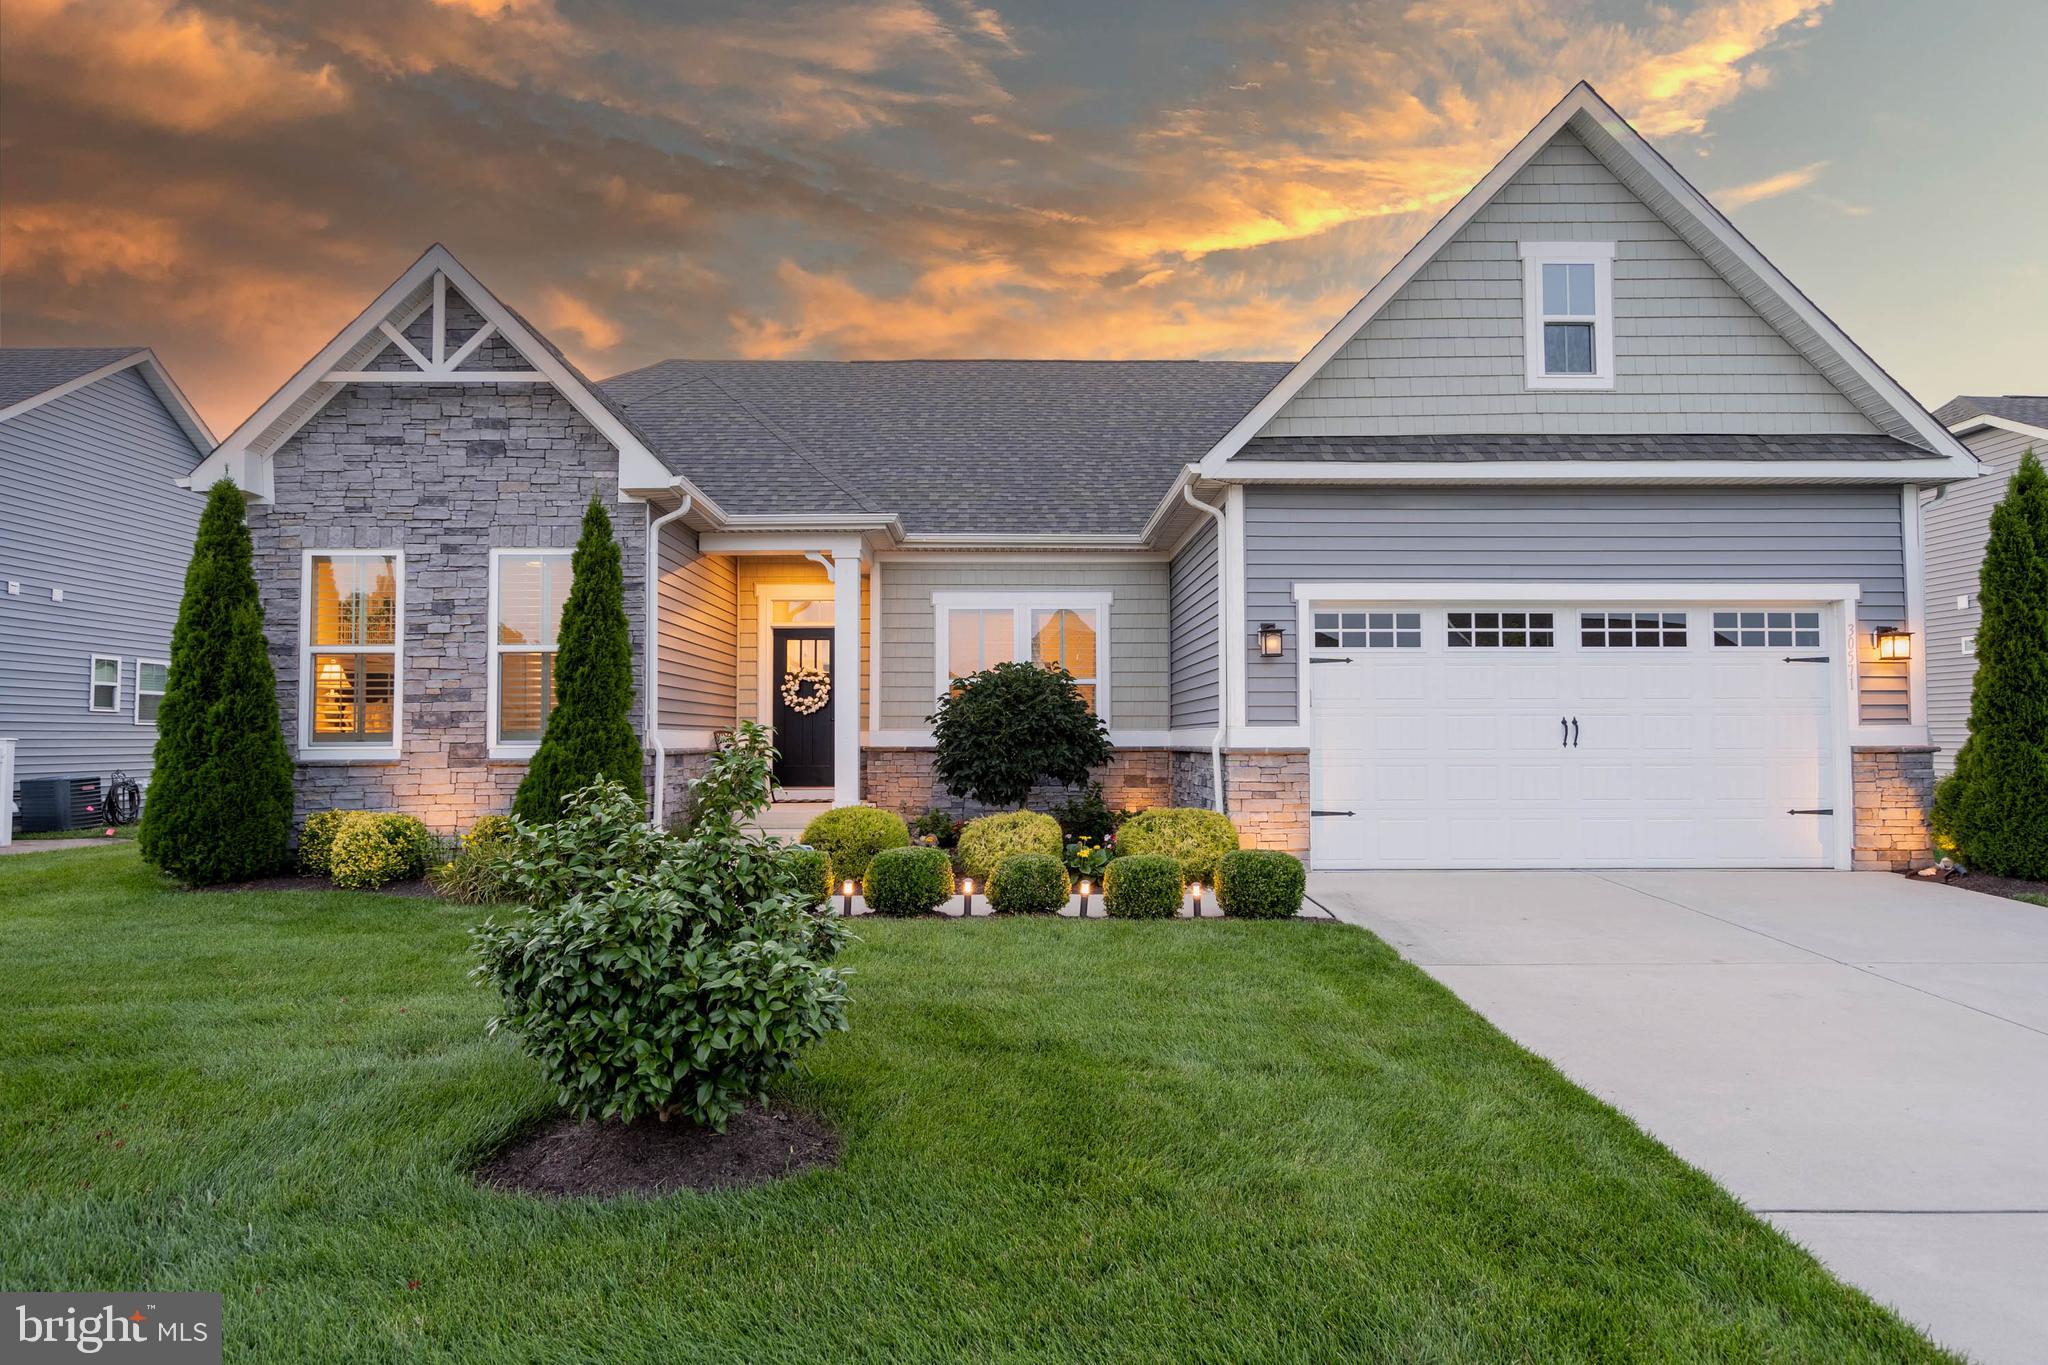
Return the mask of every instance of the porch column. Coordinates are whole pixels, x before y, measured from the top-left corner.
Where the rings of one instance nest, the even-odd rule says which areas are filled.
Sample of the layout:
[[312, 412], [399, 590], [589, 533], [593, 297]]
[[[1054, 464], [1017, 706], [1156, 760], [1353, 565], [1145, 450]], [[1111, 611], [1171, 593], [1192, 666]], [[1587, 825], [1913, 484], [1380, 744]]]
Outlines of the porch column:
[[860, 654], [861, 592], [861, 557], [858, 549], [835, 551], [833, 570], [835, 601], [833, 653], [835, 733], [834, 738], [834, 805], [849, 805], [860, 801], [860, 735], [863, 667]]

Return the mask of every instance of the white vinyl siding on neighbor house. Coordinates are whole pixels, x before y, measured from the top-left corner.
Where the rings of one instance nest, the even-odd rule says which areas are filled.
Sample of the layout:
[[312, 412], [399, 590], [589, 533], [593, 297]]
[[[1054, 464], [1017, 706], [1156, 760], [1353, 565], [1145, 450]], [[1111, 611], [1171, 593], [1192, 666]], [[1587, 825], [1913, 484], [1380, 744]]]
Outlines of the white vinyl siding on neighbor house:
[[299, 748], [304, 753], [359, 759], [397, 758], [401, 740], [404, 615], [402, 552], [393, 550], [306, 550], [303, 562], [302, 650]]
[[[1419, 434], [1735, 432], [1742, 433], [1873, 432], [1874, 425], [1698, 254], [1568, 130], [1550, 142], [1275, 415], [1262, 434], [1276, 436]], [[1521, 243], [1612, 243], [1613, 386], [1595, 391], [1531, 389], [1526, 359], [1527, 317]]]
[[554, 685], [561, 613], [572, 582], [573, 551], [545, 549], [501, 548], [491, 551], [490, 608], [490, 662], [487, 686], [489, 755], [496, 759], [529, 758], [536, 752], [557, 699]]

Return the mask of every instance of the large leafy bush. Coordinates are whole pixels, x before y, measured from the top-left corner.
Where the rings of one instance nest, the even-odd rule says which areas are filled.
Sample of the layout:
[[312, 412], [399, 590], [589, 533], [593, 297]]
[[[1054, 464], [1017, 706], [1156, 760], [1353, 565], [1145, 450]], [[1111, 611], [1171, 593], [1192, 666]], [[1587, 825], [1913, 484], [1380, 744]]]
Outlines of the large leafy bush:
[[200, 522], [171, 644], [167, 688], [159, 706], [153, 772], [139, 835], [140, 852], [150, 863], [188, 885], [210, 884], [262, 876], [287, 865], [293, 813], [293, 767], [284, 739], [241, 491], [224, 478], [210, 489]]
[[1091, 770], [1108, 762], [1113, 752], [1104, 723], [1091, 711], [1069, 672], [1029, 663], [1004, 663], [957, 680], [929, 720], [935, 729], [935, 771], [954, 795], [999, 807], [1020, 807], [1036, 784], [1047, 780], [1073, 786], [1087, 781]]
[[835, 885], [850, 881], [859, 884], [865, 876], [872, 856], [885, 849], [903, 847], [911, 843], [908, 827], [896, 813], [869, 806], [851, 806], [832, 809], [812, 818], [800, 836], [803, 843], [828, 853]]
[[1160, 856], [1125, 856], [1112, 861], [1105, 874], [1103, 903], [1105, 914], [1117, 918], [1171, 918], [1179, 912], [1184, 890], [1179, 864], [1172, 858]]
[[632, 723], [633, 653], [624, 599], [621, 553], [605, 508], [594, 497], [587, 508], [572, 562], [572, 587], [562, 609], [554, 676], [557, 704], [546, 722], [541, 743], [514, 798], [513, 815], [528, 821], [552, 821], [562, 812], [567, 796], [605, 778], [635, 793], [644, 790], [642, 749]]
[[366, 889], [419, 878], [441, 861], [442, 842], [415, 816], [392, 813], [351, 811], [341, 813], [327, 855], [328, 873], [335, 886], [346, 889]]
[[1024, 853], [1012, 856], [1002, 861], [988, 884], [987, 893], [991, 909], [998, 913], [1039, 914], [1056, 912], [1067, 904], [1071, 891], [1066, 869], [1059, 858], [1039, 853]]
[[944, 850], [930, 847], [888, 848], [876, 854], [870, 863], [863, 884], [862, 894], [872, 912], [888, 915], [917, 915], [931, 912], [956, 893], [951, 861]]
[[817, 1039], [846, 1027], [844, 974], [829, 963], [844, 937], [838, 918], [814, 913], [815, 867], [746, 828], [766, 793], [772, 752], [764, 728], [748, 722], [723, 747], [697, 785], [695, 823], [686, 839], [648, 828], [636, 793], [607, 780], [571, 795], [564, 818], [544, 825], [521, 821], [510, 858], [510, 879], [529, 909], [511, 921], [488, 920], [473, 933], [479, 976], [501, 992], [503, 1012], [493, 1024], [515, 1031], [570, 1108], [580, 1116], [628, 1121], [648, 1114], [720, 1127]]
[[1051, 816], [1025, 811], [1017, 811], [980, 817], [968, 822], [961, 832], [956, 851], [962, 870], [967, 876], [986, 883], [1005, 860], [1018, 854], [1033, 853], [1059, 857], [1063, 851], [1060, 827]]
[[1117, 832], [1117, 849], [1123, 856], [1167, 856], [1179, 861], [1184, 881], [1214, 884], [1221, 857], [1238, 848], [1238, 832], [1228, 817], [1217, 811], [1197, 808], [1154, 808], [1129, 818]]
[[1229, 852], [1220, 861], [1216, 879], [1217, 903], [1226, 915], [1250, 918], [1285, 918], [1297, 915], [1305, 896], [1305, 870], [1299, 859], [1279, 850], [1246, 849]]
[[1933, 820], [1937, 841], [1967, 867], [2002, 876], [2048, 880], [2048, 476], [2031, 448], [2025, 453], [2003, 499], [1994, 510], [1980, 574], [1980, 617], [1968, 737], [1957, 754], [1955, 771], [1937, 791]]

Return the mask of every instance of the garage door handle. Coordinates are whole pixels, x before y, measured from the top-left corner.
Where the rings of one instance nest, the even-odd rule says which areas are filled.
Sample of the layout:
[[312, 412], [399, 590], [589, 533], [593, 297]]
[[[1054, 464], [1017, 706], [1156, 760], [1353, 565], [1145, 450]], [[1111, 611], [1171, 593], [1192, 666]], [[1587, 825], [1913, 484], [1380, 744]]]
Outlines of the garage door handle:
[[1349, 656], [1340, 657], [1326, 656], [1324, 657], [1313, 657], [1308, 661], [1312, 664], [1337, 663], [1349, 663], [1353, 661]]
[[1578, 747], [1579, 741], [1579, 723], [1578, 718], [1573, 717], [1571, 722], [1572, 740], [1572, 747]]
[[1561, 747], [1569, 747], [1570, 741], [1570, 724], [1567, 718], [1560, 717], [1561, 733]]
[[1781, 661], [1800, 663], [1826, 663], [1830, 661], [1829, 656], [1787, 656]]
[[1833, 815], [1833, 808], [1817, 808], [1815, 809], [1791, 809], [1786, 813], [1796, 815]]
[[1355, 815], [1355, 811], [1345, 810], [1341, 811], [1333, 810], [1322, 810], [1312, 809], [1309, 814], [1313, 817], [1350, 817]]

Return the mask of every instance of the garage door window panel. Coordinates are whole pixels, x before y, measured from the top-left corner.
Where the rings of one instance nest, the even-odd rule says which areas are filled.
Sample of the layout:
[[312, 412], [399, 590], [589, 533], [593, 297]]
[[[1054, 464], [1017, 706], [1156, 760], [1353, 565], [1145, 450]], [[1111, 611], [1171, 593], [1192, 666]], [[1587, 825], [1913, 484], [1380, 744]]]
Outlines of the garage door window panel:
[[1320, 648], [1420, 649], [1422, 641], [1421, 612], [1415, 611], [1344, 610], [1314, 613], [1314, 646]]
[[1721, 610], [1713, 613], [1714, 645], [1718, 648], [1818, 648], [1821, 642], [1820, 614], [1818, 610]]
[[1553, 648], [1555, 642], [1554, 613], [1500, 610], [1474, 610], [1447, 612], [1447, 644], [1454, 648]]
[[1687, 645], [1687, 614], [1682, 612], [1631, 610], [1580, 612], [1580, 643], [1585, 648], [1682, 648]]

